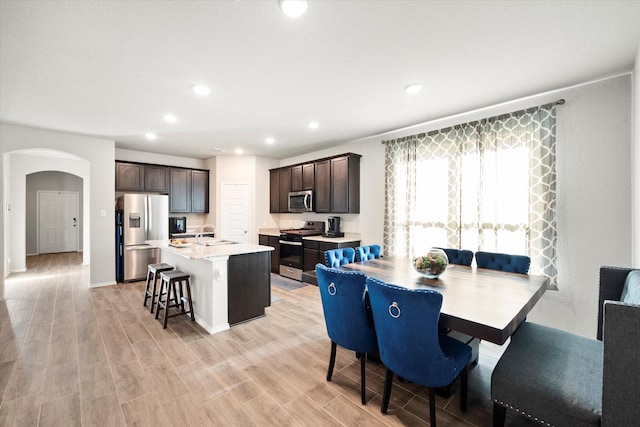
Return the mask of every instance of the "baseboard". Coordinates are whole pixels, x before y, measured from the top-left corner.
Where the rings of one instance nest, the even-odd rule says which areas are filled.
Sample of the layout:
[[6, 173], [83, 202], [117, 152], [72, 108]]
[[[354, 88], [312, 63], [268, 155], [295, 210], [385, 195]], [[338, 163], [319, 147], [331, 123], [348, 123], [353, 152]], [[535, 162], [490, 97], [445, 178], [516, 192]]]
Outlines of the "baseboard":
[[109, 282], [91, 283], [89, 284], [89, 288], [96, 288], [100, 287], [116, 285], [117, 284], [115, 281]]

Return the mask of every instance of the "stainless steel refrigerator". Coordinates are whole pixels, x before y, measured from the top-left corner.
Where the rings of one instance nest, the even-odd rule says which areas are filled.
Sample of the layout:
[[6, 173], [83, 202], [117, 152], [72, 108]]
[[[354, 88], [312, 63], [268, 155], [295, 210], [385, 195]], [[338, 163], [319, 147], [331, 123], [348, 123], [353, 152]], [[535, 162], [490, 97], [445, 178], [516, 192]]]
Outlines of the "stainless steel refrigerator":
[[142, 280], [146, 278], [148, 264], [160, 263], [160, 250], [152, 247], [144, 242], [148, 240], [163, 240], [169, 238], [168, 226], [169, 202], [167, 195], [132, 194], [125, 194], [118, 198], [118, 207], [120, 211], [116, 216], [120, 222], [116, 228], [121, 235], [117, 239], [120, 243], [118, 250], [121, 265], [120, 269], [121, 275], [118, 279], [126, 282], [131, 281]]

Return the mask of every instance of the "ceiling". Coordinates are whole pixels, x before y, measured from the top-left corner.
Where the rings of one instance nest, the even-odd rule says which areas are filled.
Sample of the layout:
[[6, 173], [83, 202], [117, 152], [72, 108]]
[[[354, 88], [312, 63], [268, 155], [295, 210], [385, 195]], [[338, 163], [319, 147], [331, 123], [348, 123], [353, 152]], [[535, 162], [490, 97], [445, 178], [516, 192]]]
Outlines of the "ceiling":
[[[0, 121], [112, 139], [121, 148], [198, 158], [232, 154], [239, 147], [247, 154], [282, 159], [361, 138], [527, 96], [631, 71], [640, 39], [640, 1], [347, 1], [309, 0], [308, 13], [294, 20], [280, 12], [277, 0], [159, 1], [1, 1], [0, 6]], [[210, 85], [211, 93], [202, 99], [190, 90], [195, 83]], [[424, 85], [417, 95], [405, 94], [404, 87], [412, 82]], [[176, 115], [177, 123], [164, 123], [164, 114]], [[147, 131], [157, 134], [155, 142], [144, 139]], [[309, 121], [320, 122], [315, 131], [306, 127]], [[265, 144], [266, 137], [274, 137], [275, 144]]]

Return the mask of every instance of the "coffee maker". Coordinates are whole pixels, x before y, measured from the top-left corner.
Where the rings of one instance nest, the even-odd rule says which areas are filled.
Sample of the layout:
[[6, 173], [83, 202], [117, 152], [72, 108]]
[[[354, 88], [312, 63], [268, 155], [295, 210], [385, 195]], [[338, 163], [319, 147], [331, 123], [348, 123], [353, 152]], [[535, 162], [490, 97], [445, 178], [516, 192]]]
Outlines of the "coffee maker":
[[328, 229], [325, 235], [327, 237], [340, 237], [344, 236], [344, 232], [340, 232], [340, 217], [328, 217]]

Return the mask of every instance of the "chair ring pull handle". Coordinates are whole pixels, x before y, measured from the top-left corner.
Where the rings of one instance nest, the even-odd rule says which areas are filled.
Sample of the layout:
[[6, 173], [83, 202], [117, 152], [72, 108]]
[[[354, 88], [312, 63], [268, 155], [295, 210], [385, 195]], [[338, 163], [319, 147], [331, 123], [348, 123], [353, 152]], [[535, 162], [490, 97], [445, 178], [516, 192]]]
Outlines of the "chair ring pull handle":
[[389, 307], [388, 310], [391, 317], [396, 319], [400, 317], [401, 313], [401, 311], [397, 303], [397, 302], [394, 301]]
[[337, 289], [334, 283], [332, 282], [331, 282], [328, 287], [328, 293], [333, 296], [334, 295], [337, 293]]

